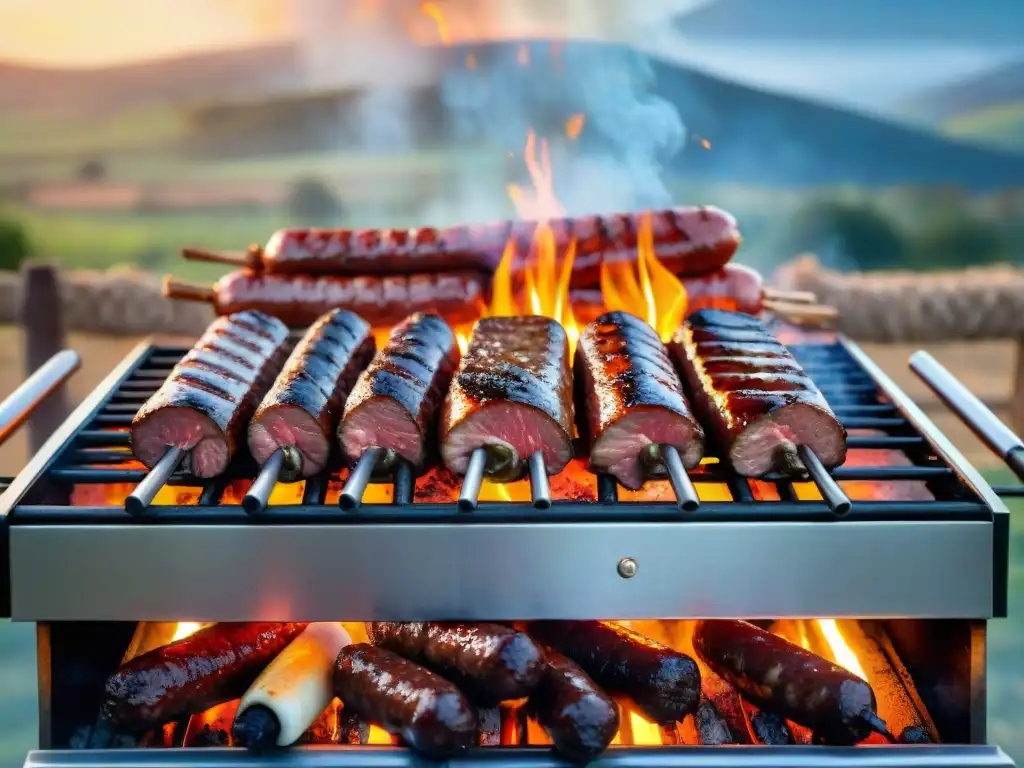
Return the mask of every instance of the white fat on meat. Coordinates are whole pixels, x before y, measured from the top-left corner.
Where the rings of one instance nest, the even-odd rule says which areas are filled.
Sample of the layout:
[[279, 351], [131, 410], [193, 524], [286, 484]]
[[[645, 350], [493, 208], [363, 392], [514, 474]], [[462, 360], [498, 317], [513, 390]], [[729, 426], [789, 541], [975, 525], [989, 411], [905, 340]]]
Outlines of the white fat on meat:
[[277, 744], [283, 747], [295, 743], [327, 707], [334, 697], [333, 684], [334, 665], [341, 649], [353, 641], [339, 622], [323, 622], [311, 624], [271, 662], [242, 697], [236, 717], [240, 717], [250, 706], [261, 705], [270, 710], [277, 719], [280, 729]]

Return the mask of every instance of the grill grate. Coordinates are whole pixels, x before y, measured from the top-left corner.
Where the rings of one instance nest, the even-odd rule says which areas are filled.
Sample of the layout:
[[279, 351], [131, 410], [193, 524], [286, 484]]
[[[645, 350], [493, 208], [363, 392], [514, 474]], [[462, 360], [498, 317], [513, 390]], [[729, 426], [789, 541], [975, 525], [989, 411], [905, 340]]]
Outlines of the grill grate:
[[[695, 483], [723, 483], [729, 487], [733, 501], [704, 501], [696, 515], [683, 515], [673, 503], [657, 501], [619, 501], [617, 483], [607, 475], [596, 478], [597, 501], [556, 501], [549, 510], [536, 510], [527, 502], [482, 502], [473, 513], [460, 512], [454, 503], [414, 502], [414, 479], [408, 467], [401, 467], [395, 476], [391, 503], [366, 503], [352, 512], [325, 503], [330, 481], [339, 479], [337, 471], [306, 480], [301, 505], [271, 505], [258, 517], [248, 515], [239, 504], [221, 502], [230, 481], [255, 478], [256, 468], [242, 460], [233, 467], [231, 477], [204, 483], [197, 505], [151, 505], [138, 520], [144, 523], [228, 523], [247, 524], [329, 522], [349, 524], [392, 522], [605, 522], [767, 520], [803, 521], [835, 519], [824, 501], [801, 499], [791, 482], [774, 483], [779, 501], [756, 500], [751, 483], [720, 463], [705, 464], [690, 476]], [[848, 520], [991, 520], [992, 512], [955, 467], [937, 455], [921, 424], [911, 423], [900, 404], [888, 397], [842, 342], [790, 346], [851, 434], [849, 449], [899, 450], [910, 460], [904, 465], [838, 467], [832, 474], [837, 481], [895, 482], [914, 481], [925, 483], [934, 500], [916, 501], [893, 499], [854, 501]], [[158, 388], [187, 347], [144, 346], [83, 407], [86, 411], [61, 443], [53, 447], [31, 488], [16, 489], [24, 502], [14, 508], [11, 523], [124, 523], [134, 519], [119, 506], [71, 506], [67, 503], [35, 503], [35, 499], [54, 496], [31, 491], [82, 485], [139, 483], [145, 475], [145, 470], [113, 466], [131, 461], [128, 428], [137, 409]], [[194, 488], [202, 483], [182, 475], [174, 475], [169, 484]], [[878, 434], [857, 434], [856, 430], [871, 430]]]

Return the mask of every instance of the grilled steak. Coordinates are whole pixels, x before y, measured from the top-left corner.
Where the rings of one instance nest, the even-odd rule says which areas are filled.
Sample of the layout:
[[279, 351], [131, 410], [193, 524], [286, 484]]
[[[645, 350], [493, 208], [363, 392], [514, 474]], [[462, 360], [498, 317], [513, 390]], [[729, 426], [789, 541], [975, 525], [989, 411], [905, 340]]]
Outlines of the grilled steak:
[[332, 435], [351, 387], [374, 353], [375, 343], [369, 324], [357, 315], [344, 309], [336, 309], [322, 316], [311, 326], [295, 348], [273, 386], [261, 403], [249, 427], [248, 438], [250, 452], [261, 466], [280, 448], [292, 448], [298, 454], [290, 460], [301, 462], [293, 470], [306, 477], [319, 473], [325, 466], [329, 457]]
[[673, 338], [672, 350], [701, 422], [712, 430], [719, 447], [740, 475], [752, 477], [798, 476], [807, 471], [794, 451], [799, 444], [808, 446], [828, 469], [845, 461], [847, 434], [818, 389], [785, 346], [778, 342], [759, 319], [742, 313], [719, 310], [703, 310], [692, 315]]
[[437, 315], [417, 313], [411, 316], [393, 330], [386, 346], [379, 351], [367, 370], [362, 373], [348, 398], [338, 433], [343, 450], [350, 461], [357, 461], [367, 448], [379, 447], [392, 451], [420, 469], [425, 463], [428, 446], [432, 446], [435, 437], [438, 412], [459, 358], [459, 351], [454, 334], [445, 322]]
[[131, 443], [134, 456], [148, 467], [153, 467], [172, 446], [188, 451], [182, 465], [184, 470], [199, 478], [215, 477], [226, 470], [248, 421], [284, 359], [288, 338], [288, 329], [282, 322], [256, 311], [247, 311], [216, 319], [192, 349], [175, 367], [163, 385], [142, 407], [132, 421]]
[[474, 449], [486, 448], [489, 454], [488, 473], [496, 479], [511, 480], [521, 476], [526, 461], [534, 452], [541, 451], [549, 474], [559, 473], [572, 457], [573, 407], [567, 336], [558, 322], [539, 316], [483, 318], [476, 325], [468, 349], [453, 380], [442, 416], [442, 455], [447, 468], [464, 475]]
[[583, 411], [590, 443], [590, 466], [593, 471], [612, 473], [627, 489], [641, 488], [647, 474], [661, 475], [660, 446], [667, 445], [677, 448], [686, 469], [696, 467], [703, 455], [703, 431], [694, 419], [680, 381], [667, 352], [656, 332], [647, 323], [628, 313], [617, 311], [604, 314], [582, 331], [576, 351], [574, 374], [579, 406]]

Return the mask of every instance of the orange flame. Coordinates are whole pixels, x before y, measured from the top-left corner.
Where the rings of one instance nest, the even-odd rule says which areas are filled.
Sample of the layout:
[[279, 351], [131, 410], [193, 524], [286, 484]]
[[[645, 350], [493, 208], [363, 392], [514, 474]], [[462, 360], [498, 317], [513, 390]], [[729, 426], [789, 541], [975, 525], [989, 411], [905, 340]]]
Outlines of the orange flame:
[[816, 621], [818, 628], [828, 644], [836, 663], [863, 680], [868, 681], [867, 675], [860, 663], [856, 653], [846, 641], [834, 619], [820, 619]]
[[193, 634], [203, 627], [203, 624], [195, 622], [179, 622], [172, 638], [172, 642], [183, 639]]
[[658, 332], [663, 341], [669, 341], [685, 317], [688, 303], [686, 290], [681, 280], [659, 262], [655, 254], [654, 245], [652, 215], [648, 213], [641, 217], [637, 235], [637, 259], [634, 265], [630, 260], [602, 261], [601, 270], [602, 301], [609, 310], [618, 310], [630, 312], [643, 318]]
[[567, 137], [571, 140], [576, 140], [582, 132], [585, 122], [585, 116], [579, 113], [571, 116], [567, 121], [565, 125], [565, 132]]
[[439, 5], [435, 2], [426, 1], [420, 3], [419, 8], [420, 12], [430, 18], [434, 23], [437, 29], [439, 39], [444, 46], [450, 46], [452, 43], [452, 39], [447, 22]]

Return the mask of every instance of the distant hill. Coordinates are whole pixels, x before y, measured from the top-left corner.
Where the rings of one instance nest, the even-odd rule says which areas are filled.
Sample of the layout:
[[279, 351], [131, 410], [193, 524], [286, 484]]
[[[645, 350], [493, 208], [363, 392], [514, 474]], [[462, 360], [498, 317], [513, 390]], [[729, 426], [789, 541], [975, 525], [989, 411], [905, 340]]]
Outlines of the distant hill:
[[894, 40], [957, 42], [981, 44], [1020, 44], [1024, 28], [1024, 4], [1018, 0], [980, 0], [941, 3], [935, 0], [715, 0], [677, 18], [675, 25], [680, 32], [691, 37], [730, 37], [740, 39], [775, 39], [819, 41], [828, 39], [875, 41]]

